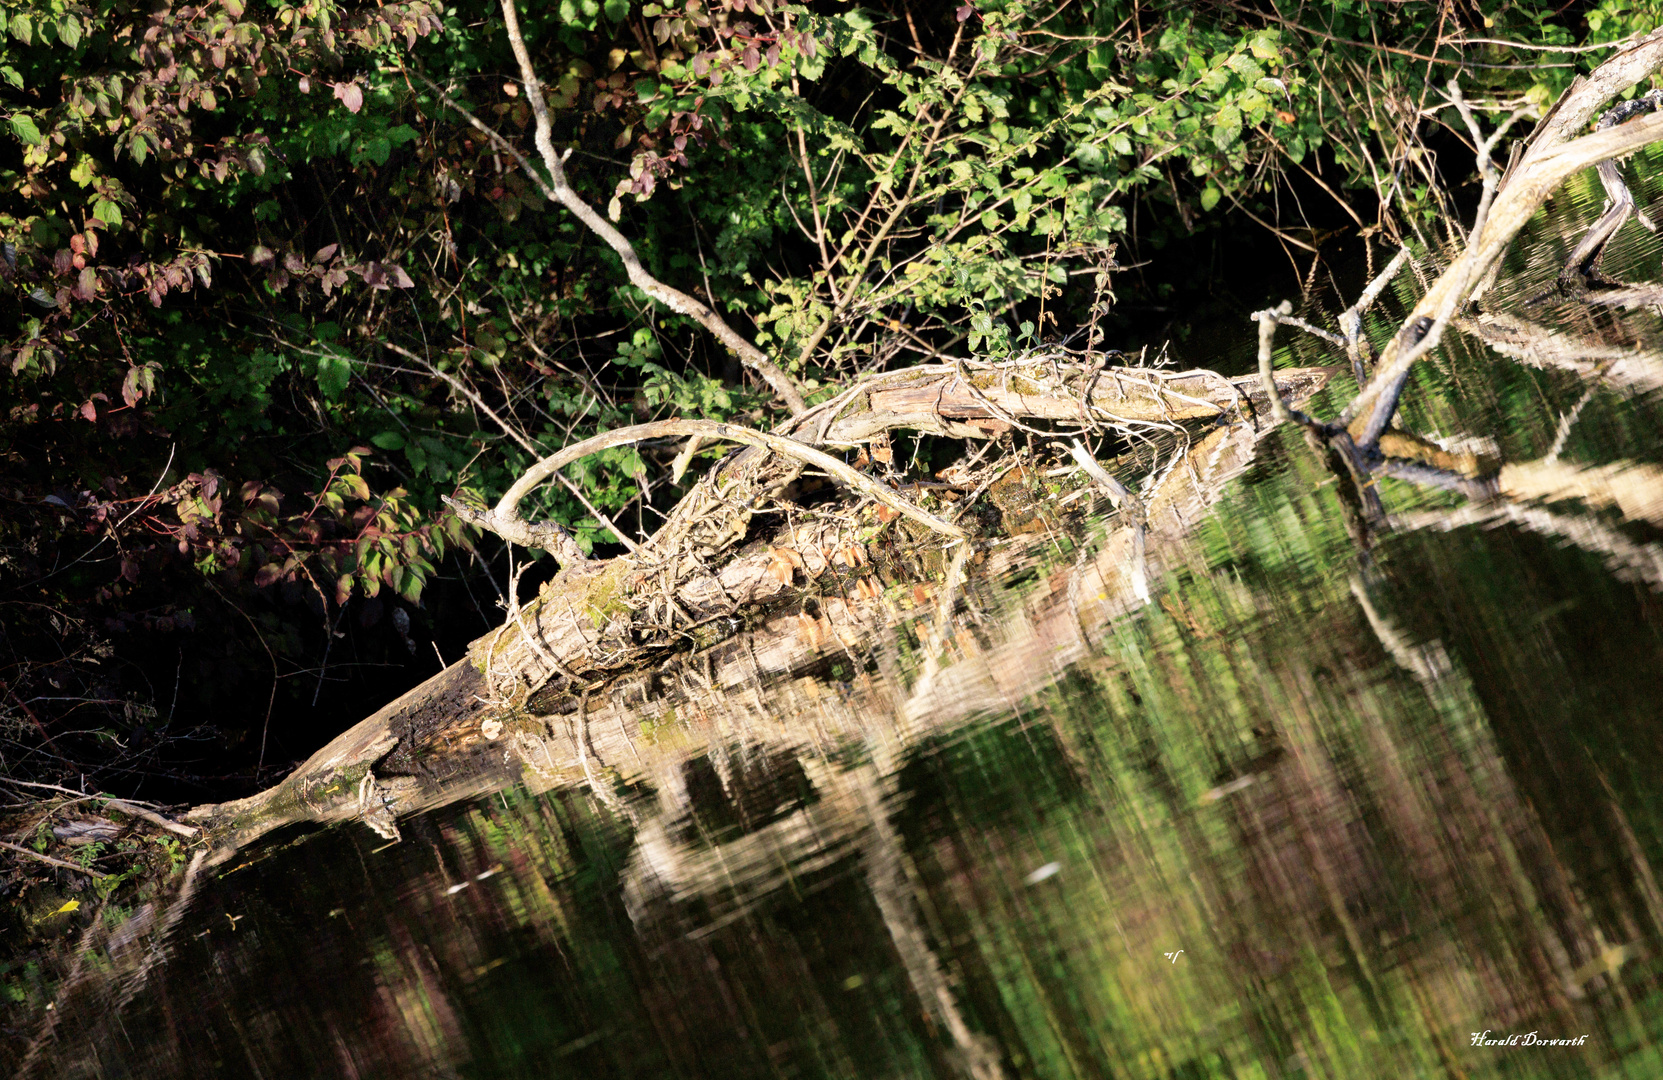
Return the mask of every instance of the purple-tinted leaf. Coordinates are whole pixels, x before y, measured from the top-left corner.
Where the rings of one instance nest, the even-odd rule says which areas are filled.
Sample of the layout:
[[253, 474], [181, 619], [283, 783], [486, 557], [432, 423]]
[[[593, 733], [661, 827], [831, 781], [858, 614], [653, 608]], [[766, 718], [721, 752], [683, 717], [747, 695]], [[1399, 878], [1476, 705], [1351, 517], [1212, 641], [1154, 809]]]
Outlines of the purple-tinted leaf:
[[362, 108], [363, 100], [363, 90], [356, 82], [332, 83], [334, 96], [338, 99], [348, 108], [349, 112], [356, 114]]

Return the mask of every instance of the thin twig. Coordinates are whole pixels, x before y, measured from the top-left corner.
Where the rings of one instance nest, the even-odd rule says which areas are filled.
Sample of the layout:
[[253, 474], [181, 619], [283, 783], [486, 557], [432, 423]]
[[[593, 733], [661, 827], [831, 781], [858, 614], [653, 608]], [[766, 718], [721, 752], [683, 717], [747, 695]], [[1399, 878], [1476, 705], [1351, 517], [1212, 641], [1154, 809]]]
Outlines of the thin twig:
[[[392, 351], [426, 367], [430, 372], [464, 395], [505, 433], [530, 454], [545, 455], [546, 449], [536, 445], [514, 425], [510, 424], [489, 407], [473, 388], [412, 351], [383, 340], [382, 345]], [[639, 548], [611, 519], [592, 504], [579, 487], [562, 473], [555, 476], [598, 522], [612, 533], [629, 552], [634, 552]]]
[[1074, 439], [1069, 449], [1071, 455], [1091, 480], [1111, 497], [1129, 519], [1133, 534], [1131, 581], [1134, 593], [1142, 603], [1147, 604], [1152, 600], [1148, 584], [1145, 512], [1142, 500], [1102, 467], [1079, 439]]
[[1598, 386], [1590, 386], [1572, 409], [1562, 417], [1558, 425], [1554, 442], [1544, 460], [1550, 464], [1557, 461], [1580, 414], [1596, 392]]
[[53, 866], [89, 875], [95, 878], [103, 878], [109, 875], [99, 871], [37, 852], [25, 847], [4, 841], [0, 841], [0, 848], [8, 849]]
[[1273, 418], [1278, 424], [1294, 420], [1294, 415], [1282, 398], [1275, 380], [1272, 357], [1272, 350], [1276, 325], [1292, 312], [1291, 302], [1284, 300], [1278, 307], [1254, 313], [1251, 318], [1259, 323], [1258, 365], [1262, 385], [1269, 401]]

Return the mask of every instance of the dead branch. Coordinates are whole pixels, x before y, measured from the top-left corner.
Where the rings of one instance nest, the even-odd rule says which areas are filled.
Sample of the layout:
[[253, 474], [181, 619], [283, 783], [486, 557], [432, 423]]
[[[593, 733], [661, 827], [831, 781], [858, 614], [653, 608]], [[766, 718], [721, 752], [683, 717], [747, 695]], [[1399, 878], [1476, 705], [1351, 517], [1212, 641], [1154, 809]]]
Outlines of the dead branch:
[[[527, 451], [534, 454], [542, 454], [543, 448], [537, 446], [515, 425], [510, 423], [487, 405], [481, 395], [465, 382], [446, 372], [425, 358], [393, 343], [383, 341], [383, 346], [413, 362], [421, 365], [465, 397], [495, 423], [505, 433]], [[634, 552], [638, 547], [611, 519], [592, 504], [580, 487], [562, 474], [555, 474], [557, 478], [601, 526], [609, 530], [628, 551]]]
[[4, 848], [52, 866], [88, 875], [95, 878], [103, 878], [109, 875], [99, 871], [37, 852], [29, 848], [4, 841], [0, 841], [0, 848]]
[[[1429, 287], [1383, 351], [1373, 375], [1333, 423], [1322, 423], [1288, 410], [1279, 399], [1273, 379], [1271, 352], [1275, 325], [1290, 320], [1291, 304], [1254, 314], [1260, 325], [1260, 377], [1278, 420], [1296, 420], [1313, 440], [1336, 453], [1352, 476], [1366, 521], [1373, 526], [1385, 518], [1375, 478], [1384, 475], [1457, 493], [1473, 501], [1521, 497], [1525, 482], [1504, 483], [1499, 475], [1454, 460], [1434, 444], [1390, 427], [1413, 364], [1437, 346], [1444, 330], [1487, 284], [1512, 238], [1561, 182], [1582, 168], [1599, 165], [1663, 137], [1663, 114], [1629, 121], [1634, 114], [1657, 106], [1655, 97], [1608, 113], [1594, 134], [1572, 139], [1572, 135], [1597, 114], [1608, 98], [1663, 65], [1663, 31], [1626, 50], [1571, 89], [1538, 128], [1505, 176], [1497, 170], [1491, 154], [1517, 112], [1486, 137], [1456, 83], [1449, 85], [1449, 100], [1472, 133], [1484, 191], [1463, 252]], [[1565, 271], [1587, 274], [1609, 237], [1633, 209], [1619, 176], [1614, 186], [1603, 172], [1612, 203]], [[1404, 260], [1400, 253], [1341, 320], [1349, 356], [1360, 381], [1364, 374], [1361, 313]], [[1528, 333], [1480, 315], [1481, 336], [1502, 352], [1534, 354], [1549, 335]], [[1626, 475], [1610, 479], [1605, 488], [1633, 486]], [[1601, 488], [1602, 496], [1615, 501], [1616, 493]], [[1576, 366], [1598, 367], [1580, 358]]]
[[1494, 135], [1480, 144], [1479, 165], [1485, 177], [1486, 197], [1464, 254], [1439, 276], [1404, 320], [1403, 329], [1384, 349], [1374, 376], [1342, 413], [1339, 420], [1362, 446], [1382, 430], [1398, 392], [1412, 364], [1437, 345], [1452, 316], [1468, 302], [1473, 283], [1482, 281], [1532, 214], [1565, 179], [1577, 172], [1663, 139], [1663, 116], [1654, 115], [1578, 138], [1570, 138], [1594, 118], [1609, 98], [1663, 66], [1663, 32], [1657, 32], [1622, 53], [1573, 86], [1538, 127], [1513, 167], [1497, 181], [1489, 155], [1494, 145]]
[[557, 471], [582, 458], [605, 449], [653, 439], [691, 436], [742, 443], [816, 466], [838, 480], [936, 532], [960, 541], [968, 537], [962, 529], [923, 511], [891, 489], [832, 456], [789, 437], [716, 421], [673, 419], [616, 429], [574, 444], [532, 466], [514, 483], [491, 511], [480, 511], [450, 502], [465, 519], [513, 543], [550, 550], [545, 534], [519, 517], [518, 505], [528, 494]]
[[[1227, 378], [1208, 371], [1170, 372], [1152, 368], [1109, 368], [1037, 358], [1010, 365], [966, 365], [968, 372], [945, 365], [927, 365], [876, 376], [793, 422], [788, 429], [806, 441], [836, 446], [854, 445], [893, 428], [911, 428], [962, 437], [986, 438], [1008, 428], [1013, 420], [1043, 420], [1091, 426], [1098, 423], [1130, 429], [1239, 414], [1245, 416], [1269, 402], [1256, 377]], [[1301, 368], [1277, 373], [1276, 384], [1283, 395], [1304, 398], [1319, 389], [1333, 373], [1328, 368]]]
[[535, 143], [548, 176], [536, 171], [509, 142], [425, 78], [441, 100], [499, 147], [513, 156], [549, 200], [561, 204], [617, 253], [631, 282], [657, 302], [700, 323], [764, 380], [793, 414], [801, 413], [805, 406], [800, 392], [792, 379], [753, 344], [735, 331], [720, 315], [699, 300], [654, 278], [643, 266], [630, 241], [571, 188], [564, 173], [565, 156], [556, 152], [552, 140], [552, 126], [541, 86], [519, 25], [514, 0], [502, 0], [501, 5], [510, 44], [520, 68], [521, 78], [535, 121]]

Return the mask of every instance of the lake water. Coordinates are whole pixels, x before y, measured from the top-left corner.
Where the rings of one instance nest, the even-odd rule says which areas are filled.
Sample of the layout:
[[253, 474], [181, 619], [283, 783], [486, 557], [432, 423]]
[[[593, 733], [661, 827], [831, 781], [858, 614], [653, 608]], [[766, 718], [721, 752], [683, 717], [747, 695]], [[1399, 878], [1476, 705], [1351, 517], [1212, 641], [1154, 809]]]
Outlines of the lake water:
[[[588, 782], [526, 760], [463, 799], [402, 821], [396, 844], [359, 825], [281, 830], [191, 883], [189, 896], [87, 946], [56, 1009], [39, 1017], [26, 1075], [45, 1077], [905, 1077], [1330, 1078], [1663, 1077], [1663, 538], [1654, 524], [1568, 502], [1476, 521], [1455, 497], [1386, 480], [1380, 494], [1399, 525], [1360, 542], [1348, 531], [1341, 484], [1293, 430], [1270, 436], [1150, 538], [1150, 604], [1117, 590], [1127, 531], [1105, 516], [989, 560], [943, 627], [932, 591], [891, 605], [888, 628], [849, 640], [801, 615], [813, 660], [740, 686], [691, 665], [588, 716]], [[1403, 423], [1517, 463], [1550, 453], [1564, 417], [1590, 392], [1559, 454], [1577, 465], [1660, 462], [1662, 416], [1638, 360], [1639, 381], [1525, 365], [1459, 341], [1420, 370]], [[1601, 200], [1583, 177], [1541, 217], [1485, 303], [1567, 336], [1656, 347], [1660, 316], [1536, 298]], [[1663, 280], [1659, 242], [1631, 223], [1611, 251], [1605, 271], [1630, 282]], [[1284, 332], [1284, 363], [1337, 362]], [[1332, 416], [1353, 386], [1337, 378], [1311, 408]]]

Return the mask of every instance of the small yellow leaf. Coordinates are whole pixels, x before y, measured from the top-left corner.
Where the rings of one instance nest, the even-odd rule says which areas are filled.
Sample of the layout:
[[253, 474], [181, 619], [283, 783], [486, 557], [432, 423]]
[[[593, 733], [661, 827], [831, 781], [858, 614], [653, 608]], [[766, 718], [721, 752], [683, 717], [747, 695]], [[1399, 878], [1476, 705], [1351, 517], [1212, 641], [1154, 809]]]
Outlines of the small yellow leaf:
[[72, 899], [67, 901], [52, 914], [61, 914], [76, 911], [79, 907], [81, 903], [77, 900]]

